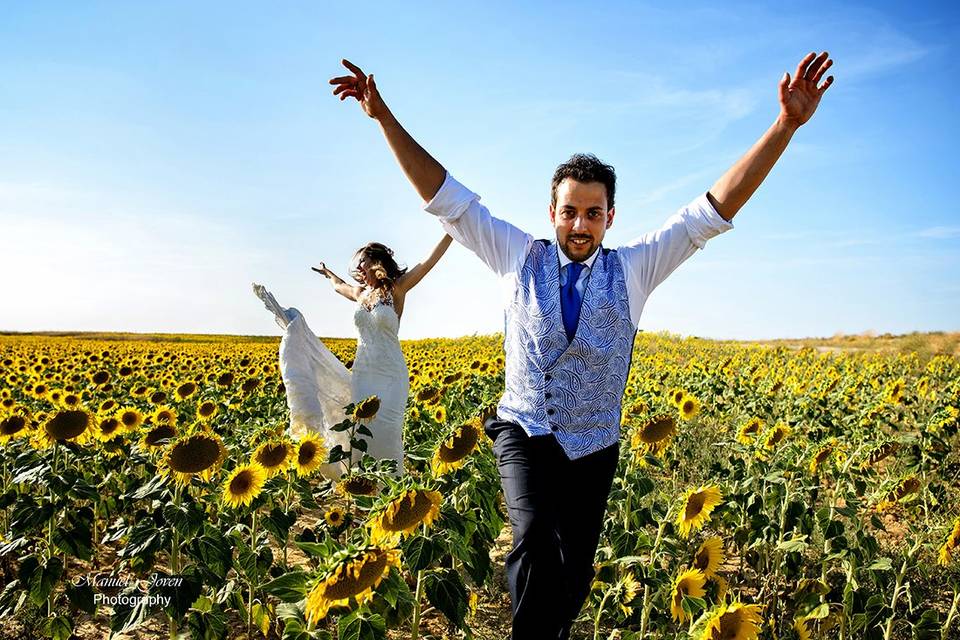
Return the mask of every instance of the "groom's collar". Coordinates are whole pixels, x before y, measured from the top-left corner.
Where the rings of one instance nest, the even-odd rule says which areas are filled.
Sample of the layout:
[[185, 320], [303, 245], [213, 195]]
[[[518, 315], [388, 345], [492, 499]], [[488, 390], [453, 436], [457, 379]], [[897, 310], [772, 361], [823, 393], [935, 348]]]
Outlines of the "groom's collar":
[[[558, 243], [556, 243], [556, 249], [559, 259], [559, 266], [561, 270], [569, 263], [572, 262], [560, 248]], [[592, 266], [595, 261], [600, 250], [599, 245], [592, 255], [585, 260], [581, 262], [588, 270], [592, 269]]]

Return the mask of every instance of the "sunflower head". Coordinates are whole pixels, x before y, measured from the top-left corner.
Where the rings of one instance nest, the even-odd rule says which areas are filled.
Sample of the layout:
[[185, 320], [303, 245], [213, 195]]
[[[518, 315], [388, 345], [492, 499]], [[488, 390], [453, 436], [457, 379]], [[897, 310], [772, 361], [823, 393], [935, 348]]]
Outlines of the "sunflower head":
[[232, 507], [249, 506], [253, 500], [260, 494], [267, 477], [267, 471], [257, 463], [251, 463], [234, 469], [224, 483], [222, 499], [224, 503]]
[[674, 620], [684, 624], [691, 616], [683, 609], [682, 604], [685, 597], [695, 597], [699, 598], [705, 595], [704, 584], [705, 586], [705, 578], [703, 572], [698, 569], [693, 569], [682, 572], [678, 575], [674, 581], [671, 590], [671, 614]]
[[100, 441], [105, 442], [115, 438], [121, 435], [126, 431], [126, 427], [116, 417], [108, 415], [98, 418], [94, 424], [93, 434]]
[[952, 562], [960, 544], [960, 516], [954, 522], [952, 531], [949, 534], [944, 544], [940, 548], [938, 556], [938, 563], [944, 566], [948, 565]]
[[702, 640], [757, 640], [763, 621], [760, 615], [761, 605], [746, 605], [736, 601], [728, 605], [722, 605], [716, 608], [707, 618], [703, 633]]
[[219, 436], [212, 433], [199, 432], [192, 435], [181, 437], [167, 447], [160, 468], [161, 472], [173, 475], [174, 479], [181, 484], [188, 484], [195, 474], [207, 481], [222, 464], [226, 456], [226, 450]]
[[343, 495], [358, 496], [372, 496], [377, 494], [379, 490], [378, 482], [372, 477], [361, 474], [350, 474], [341, 479], [337, 485], [337, 491]]
[[282, 472], [289, 466], [294, 452], [293, 447], [288, 441], [281, 440], [279, 441], [265, 442], [259, 446], [252, 457], [252, 461], [262, 467], [269, 477], [271, 477]]
[[878, 504], [876, 509], [879, 513], [889, 509], [904, 498], [919, 491], [921, 487], [920, 480], [915, 477], [911, 476], [899, 482]]
[[637, 456], [642, 459], [645, 455], [650, 454], [660, 457], [664, 455], [672, 439], [677, 434], [677, 423], [673, 416], [668, 414], [658, 414], [635, 429], [631, 436], [631, 447]]
[[205, 400], [198, 405], [196, 411], [198, 420], [209, 420], [216, 416], [218, 409], [216, 403], [210, 400]]
[[167, 443], [167, 441], [177, 437], [178, 434], [177, 427], [170, 424], [162, 423], [149, 428], [143, 435], [141, 439], [141, 444], [146, 448], [158, 447]]
[[138, 428], [142, 423], [143, 425], [144, 418], [143, 414], [135, 408], [122, 408], [117, 411], [115, 416], [124, 426], [128, 430], [133, 430]]
[[767, 434], [764, 443], [764, 448], [769, 450], [773, 449], [782, 443], [792, 432], [791, 428], [785, 424], [779, 423], [775, 426]]
[[679, 412], [681, 417], [686, 420], [690, 420], [700, 413], [700, 404], [696, 397], [690, 395], [686, 395], [678, 406]]
[[688, 537], [691, 531], [698, 530], [709, 520], [710, 514], [716, 506], [722, 502], [722, 495], [720, 489], [715, 485], [710, 485], [688, 490], [682, 501], [682, 510], [678, 517], [677, 521], [682, 537]]
[[47, 420], [43, 428], [41, 435], [49, 445], [56, 441], [62, 442], [69, 441], [84, 441], [94, 426], [94, 418], [90, 413], [82, 409], [66, 409], [59, 411]]
[[30, 425], [30, 418], [24, 413], [13, 413], [0, 417], [0, 444], [3, 444], [12, 439], [22, 437], [28, 434]]
[[198, 388], [198, 384], [192, 381], [188, 381], [177, 386], [175, 393], [178, 399], [185, 400], [195, 394]]
[[338, 528], [344, 524], [346, 520], [346, 514], [343, 508], [337, 506], [333, 506], [324, 513], [324, 519], [329, 526], [334, 529]]
[[355, 405], [353, 416], [356, 421], [368, 421], [373, 419], [376, 415], [380, 408], [381, 402], [379, 398], [375, 395], [369, 397]]
[[439, 508], [443, 498], [438, 492], [424, 489], [414, 489], [405, 492], [398, 497], [390, 501], [380, 513], [372, 518], [369, 524], [371, 531], [371, 541], [375, 544], [384, 544], [388, 546], [394, 546], [400, 538], [410, 535], [422, 524], [426, 527], [430, 526], [439, 513]]
[[724, 560], [723, 540], [719, 537], [712, 537], [707, 539], [701, 544], [696, 553], [693, 562], [693, 568], [703, 571], [704, 577], [709, 578], [715, 575], [719, 567]]
[[303, 477], [311, 475], [321, 467], [327, 460], [328, 454], [321, 438], [313, 433], [307, 433], [300, 438], [293, 446], [295, 454], [292, 461], [298, 476]]
[[454, 429], [437, 447], [434, 453], [432, 464], [434, 473], [439, 476], [464, 465], [469, 457], [477, 448], [480, 441], [482, 430], [479, 420], [474, 419]]
[[361, 551], [350, 557], [337, 561], [321, 581], [312, 588], [306, 597], [305, 612], [308, 620], [311, 624], [315, 624], [325, 617], [331, 607], [346, 605], [355, 600], [359, 605], [372, 599], [372, 592], [388, 573], [391, 566], [400, 568], [399, 550], [373, 547]]

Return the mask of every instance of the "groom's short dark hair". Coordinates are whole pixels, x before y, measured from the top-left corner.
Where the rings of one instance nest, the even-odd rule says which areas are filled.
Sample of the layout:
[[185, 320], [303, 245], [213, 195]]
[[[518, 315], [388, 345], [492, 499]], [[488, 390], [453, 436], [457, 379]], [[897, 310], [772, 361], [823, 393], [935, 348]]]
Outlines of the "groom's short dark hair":
[[556, 203], [557, 186], [566, 178], [571, 178], [579, 182], [601, 182], [606, 188], [608, 210], [614, 206], [614, 201], [616, 182], [616, 176], [613, 166], [605, 164], [594, 155], [577, 153], [571, 156], [569, 160], [557, 167], [553, 177], [551, 191], [551, 205], [555, 207]]

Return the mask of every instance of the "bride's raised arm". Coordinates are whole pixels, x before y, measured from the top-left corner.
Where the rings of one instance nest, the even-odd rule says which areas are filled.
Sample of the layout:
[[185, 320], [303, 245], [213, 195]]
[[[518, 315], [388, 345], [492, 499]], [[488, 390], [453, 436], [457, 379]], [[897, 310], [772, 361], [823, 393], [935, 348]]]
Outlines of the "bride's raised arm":
[[353, 301], [357, 301], [363, 289], [360, 286], [348, 284], [327, 268], [322, 261], [319, 267], [310, 267], [315, 271], [319, 273], [330, 280], [332, 285], [337, 293]]
[[422, 280], [436, 264], [446, 251], [452, 242], [452, 237], [446, 233], [427, 258], [423, 261], [410, 269], [395, 283], [394, 288], [399, 289], [402, 293], [406, 293]]

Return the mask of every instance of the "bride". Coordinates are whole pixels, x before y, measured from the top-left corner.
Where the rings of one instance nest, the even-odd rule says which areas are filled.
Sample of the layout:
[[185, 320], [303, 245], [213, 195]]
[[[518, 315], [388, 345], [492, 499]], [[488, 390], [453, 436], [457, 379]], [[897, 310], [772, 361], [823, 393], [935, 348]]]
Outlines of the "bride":
[[[426, 259], [409, 270], [400, 268], [394, 259], [392, 250], [380, 243], [372, 242], [359, 249], [351, 262], [350, 274], [359, 284], [346, 283], [322, 263], [312, 269], [330, 280], [335, 291], [358, 304], [353, 315], [358, 334], [356, 353], [351, 373], [313, 333], [298, 309], [281, 307], [272, 294], [261, 285], [254, 284], [253, 289], [284, 331], [280, 346], [280, 367], [291, 418], [290, 434], [296, 438], [313, 431], [321, 436], [330, 450], [338, 444], [346, 450], [349, 445], [348, 433], [331, 431], [333, 427], [344, 419], [343, 407], [376, 395], [382, 402], [375, 418], [366, 425], [374, 435], [367, 439], [367, 453], [378, 459], [391, 459], [397, 462], [399, 475], [403, 473], [403, 421], [409, 389], [409, 373], [400, 347], [398, 332], [407, 293], [435, 266], [452, 242], [452, 237], [445, 235]], [[344, 464], [327, 464], [320, 470], [327, 478], [338, 478], [344, 471]]]

